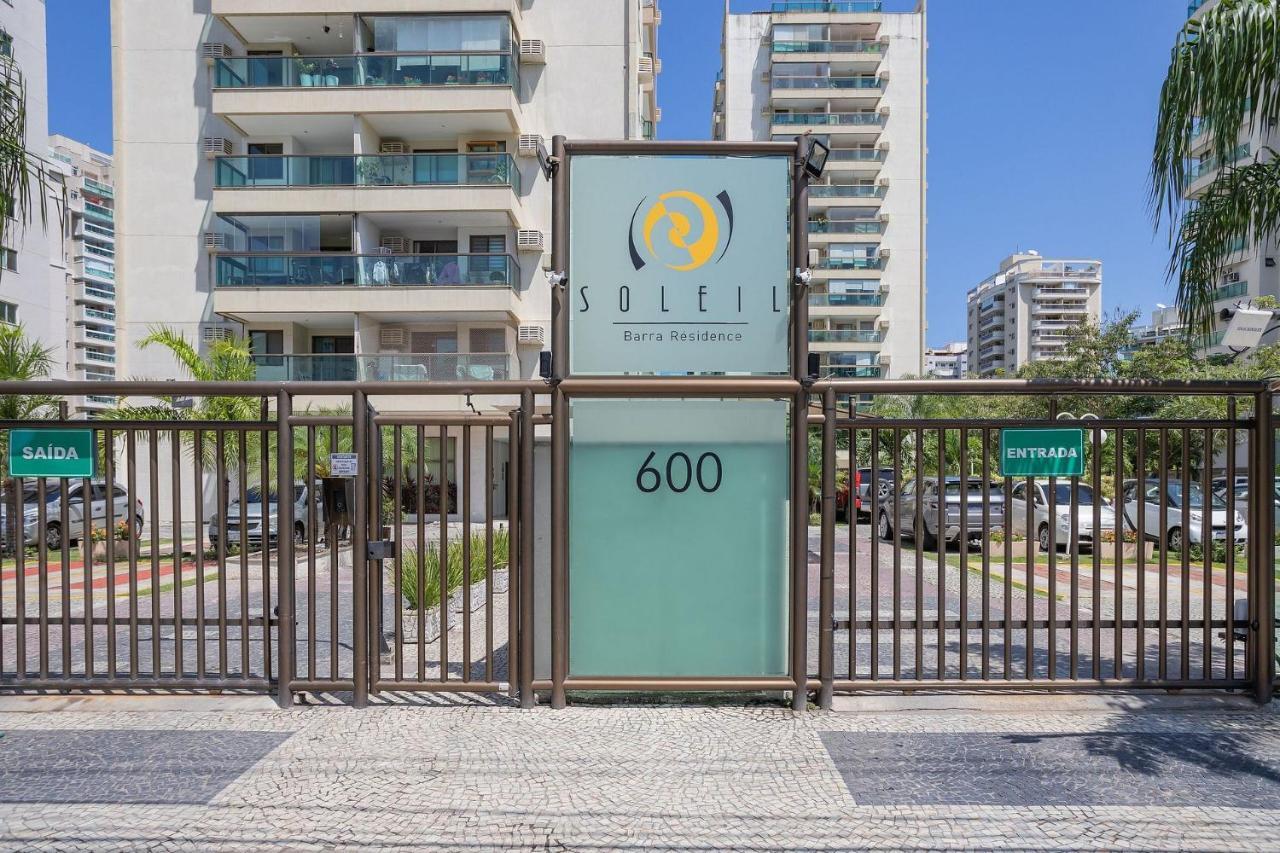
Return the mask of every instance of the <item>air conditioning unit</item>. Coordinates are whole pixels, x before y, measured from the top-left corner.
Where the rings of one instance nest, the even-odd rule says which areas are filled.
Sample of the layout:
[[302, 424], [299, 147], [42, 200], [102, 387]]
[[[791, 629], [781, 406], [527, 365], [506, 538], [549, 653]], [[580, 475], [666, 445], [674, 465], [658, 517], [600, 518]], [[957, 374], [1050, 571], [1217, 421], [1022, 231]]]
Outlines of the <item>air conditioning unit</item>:
[[820, 251], [812, 248], [808, 250], [808, 267], [813, 268], [818, 266], [821, 260]]
[[408, 147], [405, 142], [394, 140], [383, 140], [380, 144], [379, 150], [381, 154], [391, 154], [395, 155], [408, 153]]
[[221, 156], [230, 156], [233, 152], [232, 140], [222, 137], [203, 137], [202, 144], [202, 149], [205, 157], [211, 159]]
[[212, 343], [220, 341], [230, 341], [235, 337], [232, 329], [226, 327], [216, 326], [204, 326], [202, 329], [202, 341], [205, 343]]
[[883, 104], [879, 109], [880, 115], [884, 116], [888, 116], [890, 113], [890, 108], [888, 104]]
[[219, 232], [207, 231], [203, 233], [203, 244], [206, 251], [213, 252], [222, 251], [226, 249], [226, 235]]
[[543, 136], [536, 134], [521, 134], [518, 139], [518, 145], [517, 152], [519, 156], [530, 157], [536, 157], [538, 154], [538, 146], [543, 143]]
[[522, 39], [519, 44], [519, 55], [521, 63], [536, 64], [545, 64], [546, 60], [546, 49], [544, 41], [535, 39]]
[[201, 56], [205, 59], [207, 64], [212, 65], [216, 60], [228, 58], [232, 55], [230, 47], [226, 44], [215, 42], [204, 42], [201, 46]]
[[517, 252], [543, 252], [545, 246], [543, 233], [538, 230], [517, 230]]
[[662, 70], [662, 62], [661, 58], [655, 57], [653, 61], [653, 73], [656, 75], [661, 74]]
[[879, 221], [883, 223], [888, 223], [890, 220], [890, 214], [886, 213], [880, 213], [878, 216]]
[[662, 10], [658, 8], [653, 8], [652, 13], [652, 21], [655, 26], [660, 26], [662, 22]]
[[768, 83], [771, 79], [771, 72], [768, 70], [766, 70], [761, 73], [760, 78], [761, 82]]
[[541, 346], [544, 344], [545, 336], [545, 328], [540, 325], [518, 325], [517, 345]]
[[890, 256], [890, 249], [886, 247], [879, 249], [878, 256], [882, 259], [888, 259]]
[[382, 326], [379, 331], [379, 347], [384, 350], [391, 349], [402, 349], [406, 346], [408, 336], [405, 328], [396, 326]]
[[886, 81], [890, 79], [890, 72], [887, 68], [879, 71], [877, 74], [878, 79], [882, 81]]
[[380, 246], [375, 248], [374, 254], [381, 256], [390, 256], [394, 254], [391, 248], [384, 246]]
[[890, 143], [887, 141], [882, 141], [877, 144], [877, 148], [882, 151], [886, 152], [890, 150]]
[[380, 238], [380, 247], [390, 250], [393, 253], [404, 253], [407, 251], [406, 246], [406, 240], [403, 236], [389, 235], [385, 235]]
[[655, 107], [653, 117], [653, 122], [661, 122], [662, 118], [662, 111], [661, 107]]
[[878, 178], [877, 185], [881, 187], [888, 187], [890, 184], [890, 179], [886, 177]]
[[652, 75], [654, 72], [654, 58], [650, 55], [641, 55], [638, 60], [637, 66], [637, 70], [640, 75]]
[[1236, 272], [1227, 273], [1224, 277], [1224, 283], [1238, 283], [1241, 279], [1241, 275], [1238, 271]]

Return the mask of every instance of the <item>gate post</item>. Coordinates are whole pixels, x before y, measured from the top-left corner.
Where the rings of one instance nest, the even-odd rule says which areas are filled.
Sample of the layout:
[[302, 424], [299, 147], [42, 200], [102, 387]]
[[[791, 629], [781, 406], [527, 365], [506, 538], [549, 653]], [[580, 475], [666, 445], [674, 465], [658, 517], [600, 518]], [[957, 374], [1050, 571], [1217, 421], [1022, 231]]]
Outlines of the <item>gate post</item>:
[[[293, 699], [291, 686], [294, 670], [294, 659], [296, 652], [294, 636], [295, 615], [294, 600], [295, 591], [294, 515], [293, 490], [294, 458], [293, 435], [291, 423], [291, 392], [282, 388], [277, 395], [277, 566], [278, 645], [277, 664], [277, 703], [282, 708], [292, 707]], [[313, 500], [313, 495], [307, 494], [308, 503]], [[269, 619], [269, 612], [263, 615]]]
[[[822, 457], [821, 571], [820, 580], [819, 630], [819, 676], [821, 683], [818, 702], [820, 708], [828, 710], [832, 707], [834, 672], [834, 562], [836, 507], [836, 439], [835, 430], [836, 408], [834, 388], [828, 387], [823, 392]], [[850, 517], [850, 549], [856, 546], [855, 527], [851, 491], [850, 503], [846, 506]], [[856, 619], [856, 613], [850, 612], [851, 625]]]
[[520, 410], [511, 410], [508, 431], [508, 452], [506, 481], [506, 502], [508, 526], [508, 571], [507, 612], [507, 663], [508, 697], [514, 699], [519, 695], [521, 649], [523, 638], [519, 603], [521, 599], [520, 522], [517, 512], [519, 489], [519, 432]]
[[[551, 706], [557, 710], [567, 705], [565, 683], [569, 666], [568, 633], [568, 511], [568, 473], [569, 405], [559, 383], [568, 372], [569, 336], [566, 297], [567, 281], [564, 276], [568, 260], [568, 173], [561, 165], [555, 169], [552, 180], [552, 211], [553, 225], [551, 262], [553, 271], [561, 274], [560, 279], [552, 283], [552, 362], [551, 397], [552, 425], [550, 465], [551, 473], [551, 539], [550, 543], [551, 609]], [[565, 136], [556, 134], [553, 138], [553, 154], [558, 165], [565, 162]]]
[[1275, 589], [1274, 556], [1274, 516], [1272, 510], [1275, 493], [1275, 468], [1273, 408], [1272, 394], [1269, 386], [1256, 395], [1256, 425], [1255, 444], [1251, 458], [1250, 484], [1252, 527], [1250, 538], [1253, 544], [1250, 566], [1252, 592], [1250, 596], [1251, 624], [1254, 634], [1252, 661], [1255, 699], [1260, 705], [1271, 702], [1273, 689], [1275, 650], [1275, 626], [1274, 603]]
[[519, 558], [518, 562], [519, 586], [519, 688], [520, 707], [531, 708], [535, 705], [533, 682], [535, 653], [534, 636], [534, 527], [535, 517], [533, 499], [534, 450], [533, 419], [534, 396], [531, 390], [525, 389], [521, 395], [519, 442]]
[[808, 297], [807, 276], [808, 236], [807, 228], [808, 180], [805, 164], [808, 146], [799, 136], [792, 170], [792, 201], [790, 214], [792, 263], [794, 276], [791, 304], [792, 344], [792, 377], [803, 385], [793, 398], [791, 423], [792, 429], [792, 577], [791, 674], [795, 684], [792, 697], [793, 711], [804, 711], [807, 703], [808, 673], [807, 643], [808, 635], [808, 413], [809, 391], [808, 358]]
[[353, 677], [354, 685], [353, 706], [359, 708], [367, 706], [370, 669], [369, 649], [369, 608], [367, 562], [368, 552], [367, 539], [369, 515], [369, 494], [377, 473], [375, 466], [380, 466], [380, 460], [374, 458], [370, 451], [368, 431], [368, 401], [365, 391], [358, 390], [353, 393], [352, 417], [353, 429], [353, 448], [363, 463], [357, 465], [357, 471], [363, 472], [366, 483], [357, 482], [353, 492], [354, 516], [352, 523], [353, 613]]

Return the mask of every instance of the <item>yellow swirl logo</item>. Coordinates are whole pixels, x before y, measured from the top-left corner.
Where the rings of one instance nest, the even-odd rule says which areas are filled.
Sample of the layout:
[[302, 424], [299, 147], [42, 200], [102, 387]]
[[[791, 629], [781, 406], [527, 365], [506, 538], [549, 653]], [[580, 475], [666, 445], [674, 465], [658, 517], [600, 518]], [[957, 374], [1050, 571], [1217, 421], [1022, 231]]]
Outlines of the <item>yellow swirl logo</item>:
[[728, 193], [723, 191], [715, 197], [725, 220], [722, 226], [720, 211], [703, 196], [688, 190], [676, 190], [660, 195], [640, 220], [640, 213], [649, 197], [642, 199], [633, 213], [629, 234], [629, 246], [631, 259], [637, 271], [647, 264], [637, 244], [637, 229], [641, 244], [649, 257], [676, 271], [685, 272], [698, 269], [714, 259], [718, 262], [727, 253], [733, 232], [733, 207]]

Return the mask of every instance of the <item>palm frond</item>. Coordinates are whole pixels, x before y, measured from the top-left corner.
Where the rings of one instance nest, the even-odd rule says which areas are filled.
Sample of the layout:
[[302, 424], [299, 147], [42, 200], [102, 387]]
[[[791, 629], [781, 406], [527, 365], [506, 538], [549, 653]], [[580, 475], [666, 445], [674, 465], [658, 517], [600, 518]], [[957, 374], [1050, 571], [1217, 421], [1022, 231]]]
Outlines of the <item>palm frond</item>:
[[50, 198], [56, 201], [59, 223], [66, 205], [66, 187], [61, 178], [43, 157], [26, 149], [27, 125], [27, 99], [25, 83], [18, 65], [9, 57], [0, 57], [0, 244], [10, 247], [18, 245], [12, 229], [25, 230], [36, 212], [42, 229], [47, 229]]
[[183, 368], [191, 379], [198, 381], [210, 381], [214, 378], [211, 366], [203, 359], [195, 346], [178, 330], [163, 325], [151, 327], [147, 336], [138, 342], [138, 346], [143, 349], [157, 345], [167, 349]]

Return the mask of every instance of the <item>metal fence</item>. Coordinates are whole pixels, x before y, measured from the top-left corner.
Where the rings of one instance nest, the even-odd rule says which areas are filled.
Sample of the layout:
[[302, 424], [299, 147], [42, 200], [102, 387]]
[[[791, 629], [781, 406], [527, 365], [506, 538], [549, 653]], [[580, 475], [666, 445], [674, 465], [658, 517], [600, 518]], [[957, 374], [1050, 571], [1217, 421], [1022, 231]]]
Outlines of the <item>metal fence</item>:
[[[271, 691], [287, 706], [297, 692], [348, 692], [357, 706], [381, 691], [508, 693], [528, 706], [537, 694], [584, 690], [789, 690], [827, 706], [836, 691], [890, 690], [1211, 688], [1249, 690], [1269, 699], [1275, 674], [1274, 439], [1271, 386], [1261, 383], [945, 382], [663, 377], [566, 379], [557, 384], [560, 397], [766, 397], [791, 401], [809, 422], [792, 433], [789, 583], [791, 595], [790, 674], [781, 678], [574, 678], [568, 654], [567, 524], [567, 431], [545, 412], [551, 388], [542, 381], [463, 383], [3, 383], [0, 394], [84, 393], [242, 397], [263, 400], [259, 419], [246, 421], [149, 420], [0, 422], [0, 442], [15, 428], [93, 429], [100, 465], [93, 479], [7, 480], [0, 519], [5, 548], [0, 568], [0, 687], [15, 690], [150, 689]], [[1012, 479], [999, 474], [998, 447], [1001, 429], [1053, 425], [1055, 394], [1201, 396], [1221, 401], [1222, 418], [1190, 420], [1127, 419], [1072, 422], [1085, 430], [1085, 473], [1062, 479]], [[1045, 416], [1015, 420], [852, 417], [840, 400], [865, 395], [1000, 394], [1043, 399]], [[547, 533], [552, 547], [545, 614], [535, 602], [535, 540]], [[804, 463], [811, 440], [820, 459], [819, 520], [809, 525], [810, 474]], [[433, 401], [465, 395], [489, 403], [488, 414], [432, 411]], [[332, 453], [356, 453], [360, 476], [345, 480], [329, 469]], [[535, 482], [535, 445], [550, 451], [549, 482]], [[379, 398], [422, 403], [408, 414], [377, 410]], [[550, 678], [534, 673], [536, 644], [550, 646]], [[320, 412], [297, 404], [303, 397], [342, 404]], [[532, 511], [548, 492], [549, 531]]]

